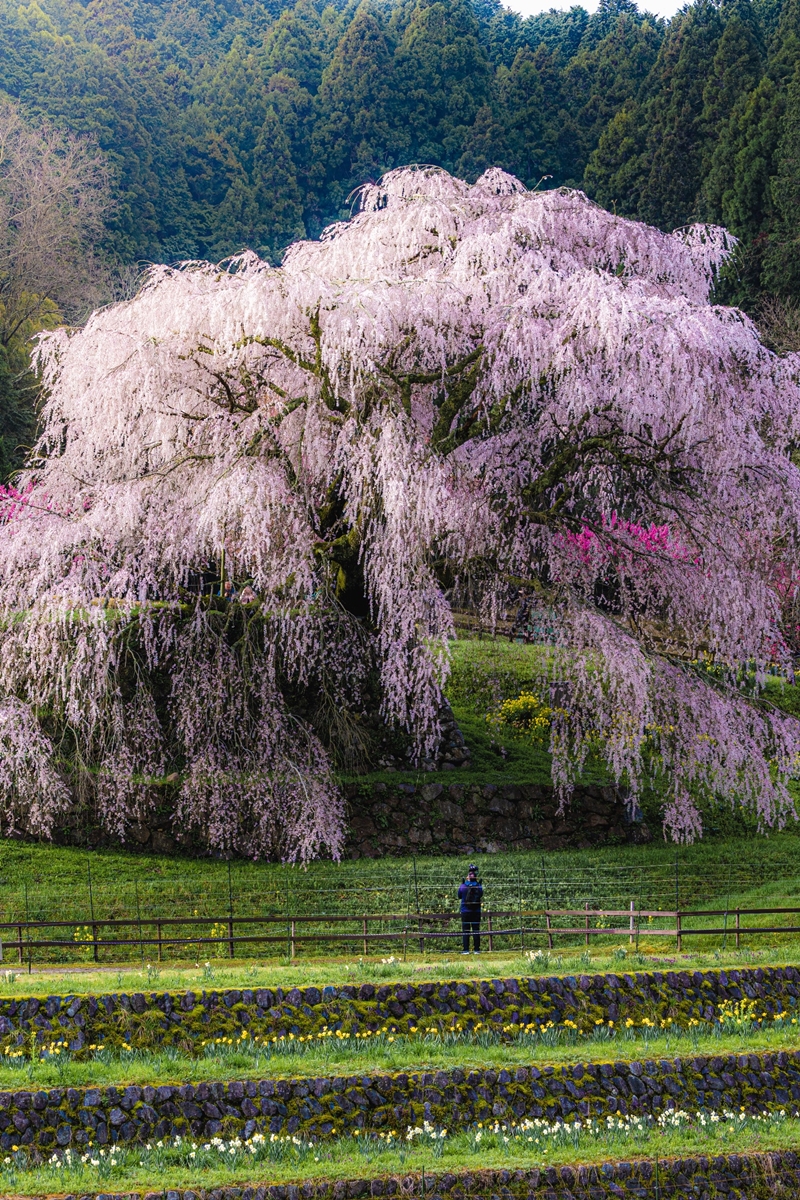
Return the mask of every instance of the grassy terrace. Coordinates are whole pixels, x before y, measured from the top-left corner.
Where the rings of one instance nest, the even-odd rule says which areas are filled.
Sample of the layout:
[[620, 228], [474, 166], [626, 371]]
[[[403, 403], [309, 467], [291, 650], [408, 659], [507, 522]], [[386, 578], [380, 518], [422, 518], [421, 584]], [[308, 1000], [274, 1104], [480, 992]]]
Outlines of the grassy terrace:
[[[444, 783], [551, 783], [550, 756], [545, 746], [514, 734], [508, 727], [487, 724], [486, 715], [494, 713], [502, 700], [517, 697], [524, 690], [539, 691], [539, 680], [547, 675], [551, 651], [548, 645], [510, 642], [504, 637], [478, 637], [464, 629], [450, 645], [451, 673], [446, 688], [447, 697], [471, 751], [471, 764], [468, 770], [459, 769], [457, 773], [439, 772], [423, 776], [424, 781], [438, 780]], [[800, 715], [800, 686], [776, 677], [767, 680], [765, 694], [770, 703], [792, 715]], [[706, 832], [732, 833], [755, 830], [753, 818], [722, 808], [706, 815]], [[604, 763], [590, 756], [585, 765], [582, 779], [587, 783], [605, 784], [610, 779]], [[367, 782], [416, 781], [420, 776], [399, 770], [395, 772], [374, 771], [367, 778]], [[658, 819], [658, 796], [645, 797], [648, 818]], [[795, 794], [800, 798], [800, 785]]]
[[0, 1177], [5, 1197], [47, 1195], [76, 1191], [143, 1190], [244, 1184], [297, 1182], [310, 1179], [348, 1179], [402, 1172], [471, 1170], [571, 1164], [601, 1163], [611, 1158], [660, 1157], [792, 1149], [800, 1143], [800, 1121], [787, 1114], [745, 1117], [732, 1113], [713, 1123], [703, 1114], [686, 1114], [658, 1122], [637, 1118], [588, 1123], [579, 1129], [525, 1122], [515, 1126], [499, 1124], [461, 1131], [420, 1130], [409, 1140], [407, 1130], [397, 1130], [391, 1138], [374, 1135], [342, 1138], [321, 1144], [291, 1138], [238, 1141], [167, 1140], [155, 1145], [99, 1153], [97, 1148], [30, 1169], [24, 1150], [0, 1159]]
[[[93, 851], [0, 839], [0, 912], [3, 920], [62, 919], [82, 924], [96, 917], [137, 915], [137, 893], [142, 917], [199, 916], [198, 927], [213, 917], [225, 918], [232, 902], [235, 914], [252, 915], [379, 913], [413, 914], [419, 912], [455, 911], [455, 892], [466, 864], [456, 858], [417, 858], [415, 867], [410, 858], [312, 863], [307, 870], [275, 864], [223, 861], [100, 849]], [[681, 908], [697, 908], [716, 898], [734, 905], [757, 894], [767, 903], [800, 902], [800, 835], [792, 829], [766, 837], [746, 836], [706, 840], [682, 848], [657, 840], [646, 846], [610, 846], [586, 850], [504, 853], [479, 858], [488, 907], [538, 907], [575, 907], [573, 901], [591, 899], [599, 907], [627, 907], [631, 899], [643, 908], [675, 909], [676, 877]]]
[[800, 961], [800, 940], [784, 939], [780, 945], [756, 951], [728, 949], [701, 953], [663, 954], [663, 946], [642, 936], [639, 953], [620, 939], [616, 950], [571, 952], [483, 953], [479, 956], [409, 956], [407, 960], [335, 958], [295, 962], [217, 960], [136, 966], [120, 964], [99, 968], [34, 966], [30, 974], [25, 965], [0, 968], [0, 998], [37, 996], [179, 991], [218, 991], [227, 989], [354, 985], [409, 980], [416, 982], [522, 977], [677, 970], [681, 971], [787, 965]]
[[[757, 838], [745, 819], [720, 812], [707, 816], [713, 837], [680, 850], [664, 843], [551, 853], [498, 854], [481, 860], [487, 905], [493, 909], [584, 908], [728, 909], [727, 933], [686, 938], [679, 954], [673, 939], [657, 936], [657, 922], [637, 921], [634, 937], [594, 932], [588, 949], [583, 938], [556, 933], [552, 952], [542, 936], [498, 938], [494, 953], [461, 957], [458, 942], [430, 943], [422, 954], [414, 938], [418, 912], [453, 912], [464, 863], [450, 859], [385, 860], [314, 864], [306, 871], [273, 864], [236, 863], [103, 850], [93, 852], [0, 840], [0, 920], [64, 920], [58, 935], [73, 943], [85, 939], [93, 917], [193, 918], [184, 942], [158, 951], [141, 943], [119, 950], [101, 947], [99, 963], [80, 945], [24, 953], [21, 964], [7, 946], [0, 972], [0, 997], [268, 988], [399, 982], [754, 967], [800, 963], [800, 934], [745, 934], [735, 948], [733, 914], [736, 908], [800, 907], [800, 835], [793, 831]], [[800, 1143], [800, 1115], [778, 1111], [735, 1113], [712, 1121], [710, 1111], [660, 1118], [638, 1116], [608, 1122], [417, 1129], [334, 1137], [317, 1142], [260, 1132], [245, 1144], [229, 1133], [208, 1141], [163, 1137], [147, 1146], [75, 1146], [51, 1163], [11, 1144], [0, 1153], [0, 1195], [27, 1197], [361, 1178], [422, 1171], [453, 1171], [796, 1148]], [[562, 1025], [545, 1030], [434, 1029], [436, 1018], [420, 1018], [416, 1035], [381, 1032], [370, 1036], [219, 1040], [191, 1049], [44, 1048], [4, 1038], [0, 1049], [0, 1091], [217, 1082], [234, 1080], [405, 1074], [420, 1071], [698, 1058], [800, 1049], [800, 1014], [793, 1009], [774, 1022], [720, 1020], [687, 1028], [601, 1025], [582, 1033]], [[482, 716], [501, 695], [517, 694], [531, 676], [531, 648], [496, 644], [492, 669], [501, 693], [487, 694], [486, 672], [468, 644], [460, 644], [451, 695], [474, 752], [473, 770], [458, 773], [455, 783], [544, 780], [549, 767], [541, 750], [516, 744], [499, 764]], [[288, 916], [318, 915], [318, 932], [332, 916], [353, 918], [338, 930], [359, 933], [363, 913], [398, 917], [370, 927], [387, 932], [408, 925], [406, 952], [401, 941], [341, 944], [305, 945], [298, 925], [294, 960], [290, 956]], [[235, 959], [228, 958], [226, 917], [274, 916], [280, 941], [260, 946], [237, 945]], [[800, 924], [797, 916], [743, 918], [742, 925]], [[427, 778], [388, 772], [376, 779], [425, 783]], [[218, 947], [191, 939], [221, 935]]]
[[368, 1073], [394, 1073], [421, 1070], [526, 1065], [546, 1066], [574, 1062], [602, 1062], [698, 1055], [706, 1057], [800, 1048], [800, 1032], [795, 1016], [770, 1025], [709, 1031], [702, 1028], [655, 1030], [630, 1029], [617, 1032], [604, 1025], [594, 1036], [582, 1037], [560, 1029], [542, 1037], [509, 1034], [502, 1042], [495, 1034], [394, 1038], [389, 1034], [358, 1040], [320, 1039], [302, 1043], [288, 1039], [277, 1043], [244, 1042], [211, 1044], [199, 1059], [171, 1051], [134, 1051], [116, 1055], [100, 1050], [79, 1057], [55, 1051], [46, 1057], [0, 1059], [0, 1091], [68, 1086], [174, 1084], [235, 1079], [328, 1076], [343, 1076]]

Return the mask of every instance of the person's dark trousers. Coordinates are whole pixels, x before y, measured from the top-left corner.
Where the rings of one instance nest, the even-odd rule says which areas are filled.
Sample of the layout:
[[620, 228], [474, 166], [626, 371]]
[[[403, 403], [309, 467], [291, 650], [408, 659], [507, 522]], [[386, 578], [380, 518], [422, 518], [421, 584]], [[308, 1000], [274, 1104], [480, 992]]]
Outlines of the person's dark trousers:
[[469, 951], [470, 947], [470, 933], [472, 933], [474, 949], [476, 952], [480, 952], [480, 909], [475, 913], [461, 913], [463, 941], [463, 951]]

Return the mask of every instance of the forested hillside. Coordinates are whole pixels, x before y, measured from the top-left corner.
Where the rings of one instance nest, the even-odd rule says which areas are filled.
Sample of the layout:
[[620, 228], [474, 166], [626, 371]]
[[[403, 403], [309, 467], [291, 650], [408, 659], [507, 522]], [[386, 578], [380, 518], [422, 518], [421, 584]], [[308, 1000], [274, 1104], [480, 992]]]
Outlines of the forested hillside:
[[800, 11], [798, 0], [697, 1], [668, 24], [639, 11], [629, 0], [605, 0], [593, 17], [579, 7], [524, 20], [490, 0], [406, 0], [335, 4], [305, 0], [283, 9], [279, 0], [47, 0], [19, 7], [6, 1], [0, 10], [0, 86], [31, 118], [44, 117], [77, 133], [93, 134], [112, 162], [117, 202], [109, 223], [108, 248], [123, 260], [222, 256], [246, 245], [274, 258], [296, 236], [315, 236], [328, 221], [347, 213], [351, 189], [399, 163], [437, 163], [471, 181], [489, 165], [501, 165], [532, 185], [583, 187], [602, 204], [670, 229], [698, 216], [720, 221], [758, 247], [757, 282], [782, 292], [796, 287], [800, 261], [793, 234], [798, 182]]
[[34, 116], [43, 116], [95, 137], [114, 162], [119, 204], [109, 224], [109, 246], [123, 259], [217, 258], [246, 245], [275, 258], [291, 239], [317, 234], [328, 221], [348, 212], [348, 196], [354, 187], [396, 165], [412, 162], [437, 163], [472, 180], [489, 165], [503, 165], [531, 185], [547, 174], [547, 185], [580, 184], [589, 158], [614, 114], [636, 97], [657, 59], [665, 31], [661, 22], [640, 14], [628, 0], [611, 0], [591, 19], [583, 9], [524, 21], [494, 3], [451, 0], [331, 4], [321, 0], [301, 0], [282, 11], [279, 0], [69, 0], [41, 0], [26, 7], [4, 2], [0, 32], [0, 86]]
[[284, 9], [281, 0], [39, 0], [22, 6], [3, 0], [0, 6], [0, 86], [28, 122], [94, 138], [110, 169], [112, 202], [106, 214], [102, 256], [114, 265], [201, 257], [216, 260], [247, 246], [275, 262], [292, 239], [317, 236], [326, 223], [350, 213], [352, 189], [401, 163], [436, 163], [472, 182], [488, 165], [502, 166], [533, 187], [577, 186], [611, 210], [671, 229], [698, 218], [726, 224], [744, 243], [720, 296], [764, 315], [764, 295], [780, 298], [767, 312], [769, 335], [778, 349], [800, 345], [800, 322], [791, 304], [800, 284], [797, 212], [800, 188], [800, 0], [698, 0], [668, 23], [638, 10], [630, 0], [604, 0], [592, 17], [580, 6], [523, 20], [493, 0], [302, 0]]

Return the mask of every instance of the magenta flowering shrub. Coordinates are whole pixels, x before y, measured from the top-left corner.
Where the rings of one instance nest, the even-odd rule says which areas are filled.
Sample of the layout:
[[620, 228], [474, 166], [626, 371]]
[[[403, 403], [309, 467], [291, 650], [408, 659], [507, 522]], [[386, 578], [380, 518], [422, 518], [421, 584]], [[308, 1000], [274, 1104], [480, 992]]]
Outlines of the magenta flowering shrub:
[[22, 492], [10, 484], [4, 485], [0, 484], [0, 521], [5, 522], [12, 520], [15, 516], [23, 511], [25, 506], [29, 502], [33, 488], [33, 484], [31, 480]]
[[[148, 805], [147, 779], [175, 766], [181, 774], [179, 819], [220, 847], [303, 858], [341, 846], [342, 809], [325, 744], [289, 693], [306, 691], [333, 716], [361, 712], [369, 679], [386, 722], [406, 729], [418, 762], [436, 750], [452, 605], [470, 602], [490, 618], [508, 606], [509, 579], [543, 592], [560, 625], [549, 678], [569, 687], [551, 731], [555, 781], [565, 797], [598, 733], [611, 769], [635, 798], [649, 771], [653, 741], [669, 782], [665, 826], [678, 839], [701, 832], [697, 797], [707, 790], [753, 807], [768, 825], [792, 812], [785, 781], [798, 760], [800, 726], [739, 690], [743, 667], [755, 687], [772, 661], [789, 670], [774, 563], [797, 561], [800, 478], [787, 453], [798, 432], [798, 363], [767, 351], [746, 315], [710, 304], [708, 289], [732, 244], [723, 230], [700, 225], [671, 235], [610, 215], [576, 192], [528, 193], [516, 179], [491, 169], [471, 187], [436, 169], [408, 168], [363, 189], [356, 217], [290, 249], [278, 270], [247, 254], [220, 266], [199, 263], [153, 268], [137, 298], [95, 313], [82, 330], [44, 335], [39, 352], [47, 398], [40, 441], [14, 496], [0, 506], [0, 693], [26, 714], [1, 785], [6, 823], [26, 774], [25, 739], [67, 738], [73, 760], [97, 764], [100, 813], [119, 832]], [[223, 557], [234, 578], [253, 580], [257, 604], [214, 605], [185, 591], [194, 574]], [[40, 827], [55, 819], [64, 792], [52, 788], [41, 802]], [[697, 671], [701, 653], [717, 672]]]
[[[563, 570], [566, 576], [573, 561], [577, 563], [581, 571], [607, 565], [616, 573], [621, 566], [640, 570], [645, 567], [646, 556], [669, 557], [677, 561], [692, 562], [691, 551], [676, 539], [668, 524], [646, 526], [620, 518], [615, 511], [609, 519], [601, 513], [598, 531], [584, 524], [578, 532], [569, 531], [557, 538], [557, 546], [565, 552]], [[700, 566], [699, 557], [695, 555], [694, 566]]]

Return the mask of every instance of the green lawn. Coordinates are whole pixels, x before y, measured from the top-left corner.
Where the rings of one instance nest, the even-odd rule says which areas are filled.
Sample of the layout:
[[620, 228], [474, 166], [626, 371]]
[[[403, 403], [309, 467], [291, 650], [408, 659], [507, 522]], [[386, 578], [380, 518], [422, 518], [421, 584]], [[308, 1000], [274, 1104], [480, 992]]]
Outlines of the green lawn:
[[[226, 918], [231, 901], [236, 913], [287, 914], [399, 913], [454, 910], [456, 890], [467, 864], [456, 858], [386, 859], [311, 863], [307, 869], [269, 863], [234, 862], [149, 854], [124, 850], [97, 849], [91, 852], [49, 844], [0, 839], [0, 912], [3, 920], [58, 918], [83, 923], [95, 916], [137, 915], [137, 898], [142, 916], [198, 915], [204, 921], [211, 917]], [[746, 895], [767, 894], [788, 900], [800, 897], [800, 835], [792, 830], [766, 837], [712, 838], [682, 848], [659, 840], [643, 846], [628, 845], [552, 852], [501, 853], [479, 858], [486, 905], [499, 909], [535, 908], [544, 905], [546, 889], [549, 907], [571, 907], [588, 899], [597, 907], [627, 907], [631, 899], [638, 906], [674, 909], [677, 891], [681, 908], [694, 908], [730, 896], [732, 906]]]
[[0, 970], [0, 997], [115, 993], [144, 991], [221, 990], [227, 988], [285, 988], [386, 982], [502, 978], [541, 975], [563, 975], [681, 970], [687, 971], [778, 966], [800, 962], [800, 940], [776, 935], [763, 939], [771, 944], [759, 950], [736, 950], [729, 936], [727, 948], [701, 951], [664, 952], [663, 942], [642, 936], [638, 951], [622, 938], [615, 947], [510, 953], [506, 951], [484, 952], [479, 956], [409, 954], [407, 959], [394, 957], [314, 956], [292, 959], [242, 958], [154, 963], [56, 967], [34, 964]]
[[[366, 792], [375, 782], [510, 783], [551, 784], [551, 760], [548, 750], [505, 728], [487, 724], [486, 717], [497, 709], [503, 700], [518, 697], [523, 690], [541, 691], [540, 680], [547, 675], [551, 649], [545, 645], [510, 642], [505, 638], [477, 637], [459, 637], [450, 644], [451, 672], [446, 687], [446, 694], [472, 753], [470, 768], [451, 772], [422, 773], [411, 771], [375, 771], [365, 775], [344, 777], [347, 782], [358, 783]], [[705, 832], [723, 835], [756, 833], [755, 816], [722, 802], [704, 810]], [[777, 677], [766, 680], [765, 700], [784, 711], [800, 718], [800, 686]], [[589, 756], [582, 778], [585, 783], [605, 784], [611, 780], [605, 764]], [[646, 790], [642, 798], [645, 814], [655, 828], [660, 822], [660, 795]], [[800, 783], [789, 787], [800, 802]]]
[[[471, 752], [470, 766], [454, 772], [376, 771], [365, 775], [344, 777], [347, 782], [356, 783], [366, 792], [376, 782], [413, 782], [422, 784], [432, 781], [467, 784], [508, 783], [551, 784], [551, 757], [545, 746], [528, 743], [525, 738], [503, 728], [488, 724], [486, 719], [505, 699], [517, 697], [521, 691], [532, 688], [546, 667], [549, 651], [547, 647], [512, 643], [506, 640], [486, 638], [458, 639], [451, 643], [451, 672], [445, 691]], [[608, 783], [609, 776], [602, 764], [589, 762], [583, 776], [586, 783]]]
[[338, 957], [274, 960], [210, 960], [203, 962], [146, 963], [134, 967], [122, 963], [105, 967], [50, 967], [33, 964], [30, 974], [26, 966], [0, 970], [0, 997], [149, 992], [236, 988], [331, 986], [368, 982], [478, 979], [589, 973], [719, 969], [777, 966], [800, 963], [800, 940], [785, 939], [785, 944], [754, 951], [746, 949], [737, 952], [729, 942], [727, 950], [714, 949], [709, 952], [664, 953], [664, 946], [642, 937], [639, 953], [625, 942], [612, 950], [577, 950], [545, 954], [539, 959], [498, 951], [477, 956], [423, 956], [409, 954], [408, 959]]

